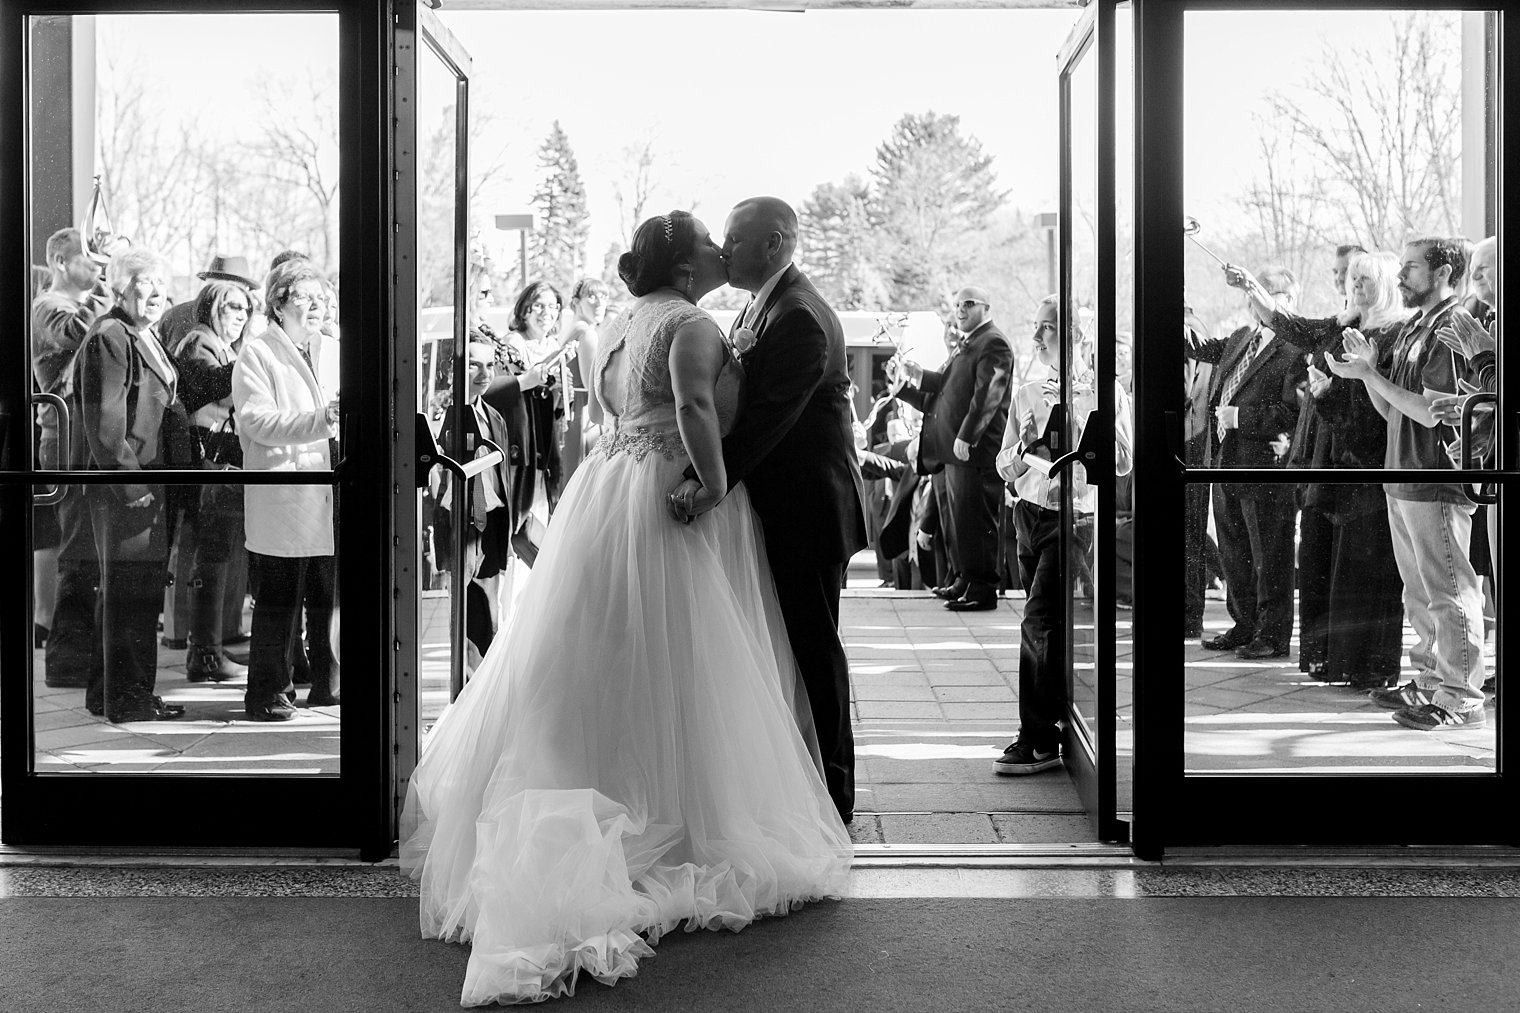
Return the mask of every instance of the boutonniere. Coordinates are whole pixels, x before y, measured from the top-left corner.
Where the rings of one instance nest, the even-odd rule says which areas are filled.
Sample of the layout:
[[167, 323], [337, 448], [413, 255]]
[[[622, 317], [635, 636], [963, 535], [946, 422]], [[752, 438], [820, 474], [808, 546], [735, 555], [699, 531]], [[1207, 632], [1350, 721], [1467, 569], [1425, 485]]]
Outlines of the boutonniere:
[[732, 341], [735, 352], [742, 355], [754, 347], [757, 339], [755, 331], [748, 327], [739, 327], [734, 332]]

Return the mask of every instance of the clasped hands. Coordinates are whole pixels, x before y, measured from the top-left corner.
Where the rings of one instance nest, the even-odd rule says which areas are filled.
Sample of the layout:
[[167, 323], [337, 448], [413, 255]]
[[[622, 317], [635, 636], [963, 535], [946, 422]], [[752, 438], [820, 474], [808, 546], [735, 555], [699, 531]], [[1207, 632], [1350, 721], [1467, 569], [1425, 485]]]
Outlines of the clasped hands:
[[722, 500], [724, 493], [709, 489], [696, 479], [687, 478], [678, 483], [667, 495], [667, 507], [673, 519], [683, 524], [689, 524], [697, 517], [713, 508]]

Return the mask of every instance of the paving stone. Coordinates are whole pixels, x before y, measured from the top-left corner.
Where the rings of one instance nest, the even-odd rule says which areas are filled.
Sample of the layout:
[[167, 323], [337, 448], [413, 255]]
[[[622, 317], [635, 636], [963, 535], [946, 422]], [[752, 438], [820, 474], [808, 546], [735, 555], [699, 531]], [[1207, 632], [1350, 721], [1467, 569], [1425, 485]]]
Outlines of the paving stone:
[[943, 703], [1002, 702], [1012, 703], [1015, 698], [1013, 690], [1000, 680], [1000, 684], [988, 685], [934, 685], [933, 696]]
[[879, 684], [870, 682], [854, 681], [852, 689], [855, 699], [860, 701], [935, 702], [937, 698], [934, 690], [926, 684]]
[[1030, 812], [1080, 812], [1082, 807], [1075, 788], [1064, 772], [1059, 770], [1023, 778], [1007, 778], [996, 776], [988, 762], [984, 781], [966, 784], [882, 784], [874, 786], [874, 812], [998, 812], [1007, 811]]
[[883, 844], [883, 834], [879, 818], [873, 814], [862, 812], [858, 807], [853, 821], [847, 827], [851, 841], [856, 844]]
[[1093, 834], [1087, 816], [1083, 814], [1048, 813], [1042, 814], [1015, 813], [992, 813], [989, 818], [1000, 843], [1017, 844], [1065, 843], [1093, 841]]
[[957, 812], [926, 815], [906, 814], [884, 814], [879, 817], [883, 842], [889, 844], [938, 844], [949, 840], [964, 844], [998, 844], [998, 836], [991, 819], [985, 814]]
[[900, 718], [905, 719], [928, 718], [938, 719], [942, 717], [939, 705], [933, 702], [913, 702], [909, 703], [870, 701], [862, 701], [857, 703], [858, 716], [863, 720]]
[[980, 756], [960, 758], [895, 759], [873, 755], [864, 759], [857, 758], [857, 770], [863, 768], [874, 785], [897, 784], [966, 784], [985, 780], [993, 762], [1001, 753], [1006, 743], [996, 744], [989, 743], [978, 749]]
[[941, 706], [947, 718], [973, 720], [985, 722], [998, 721], [1016, 722], [1018, 718], [1018, 709], [1015, 703], [1011, 701], [1004, 703], [985, 702], [971, 703], [943, 703]]

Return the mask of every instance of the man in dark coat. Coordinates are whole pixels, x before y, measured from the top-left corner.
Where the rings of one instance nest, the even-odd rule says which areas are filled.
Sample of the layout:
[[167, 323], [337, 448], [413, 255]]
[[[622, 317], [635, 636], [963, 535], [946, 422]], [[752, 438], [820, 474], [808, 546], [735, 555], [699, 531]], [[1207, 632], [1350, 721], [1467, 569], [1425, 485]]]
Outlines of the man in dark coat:
[[[1213, 488], [1213, 505], [1223, 569], [1228, 587], [1227, 605], [1234, 624], [1229, 631], [1204, 641], [1203, 647], [1213, 650], [1231, 650], [1247, 660], [1286, 656], [1293, 628], [1294, 538], [1296, 509], [1292, 486], [1244, 483], [1218, 483]], [[1255, 324], [1239, 328], [1226, 339], [1200, 340], [1189, 330], [1186, 357], [1216, 364], [1209, 388], [1204, 466], [1218, 468], [1268, 468], [1282, 465], [1276, 447], [1285, 447], [1296, 426], [1299, 409], [1297, 389], [1308, 373], [1297, 350], [1276, 337], [1259, 317]], [[1261, 285], [1289, 310], [1296, 301], [1298, 286], [1290, 270], [1274, 266], [1257, 275]]]
[[969, 286], [957, 293], [955, 313], [963, 338], [942, 371], [926, 370], [910, 360], [902, 364], [910, 383], [898, 396], [925, 413], [920, 442], [920, 463], [925, 473], [943, 471], [949, 511], [946, 525], [951, 566], [957, 581], [939, 593], [947, 599], [946, 608], [957, 612], [996, 609], [998, 583], [998, 516], [1004, 485], [994, 465], [1007, 423], [1013, 356], [1010, 342], [992, 321], [990, 298], [984, 289]]
[[746, 382], [744, 407], [722, 445], [729, 487], [743, 481], [762, 526], [786, 629], [810, 702], [828, 791], [844, 822], [852, 821], [854, 805], [854, 757], [848, 667], [838, 628], [840, 592], [848, 559], [866, 544], [861, 477], [856, 458], [845, 340], [837, 316], [792, 261], [798, 238], [797, 216], [790, 206], [774, 197], [757, 197], [737, 204], [726, 222], [723, 251], [731, 285], [755, 296], [735, 323], [733, 338], [743, 354]]

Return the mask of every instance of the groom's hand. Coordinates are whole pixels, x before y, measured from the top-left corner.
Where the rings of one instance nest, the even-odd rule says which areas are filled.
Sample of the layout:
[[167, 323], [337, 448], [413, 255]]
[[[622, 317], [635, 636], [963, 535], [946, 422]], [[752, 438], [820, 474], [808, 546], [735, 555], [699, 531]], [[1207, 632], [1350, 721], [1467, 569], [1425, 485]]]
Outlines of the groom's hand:
[[693, 506], [702, 487], [696, 479], [684, 479], [670, 491], [667, 497], [667, 503], [670, 514], [678, 522], [688, 525], [694, 517]]

